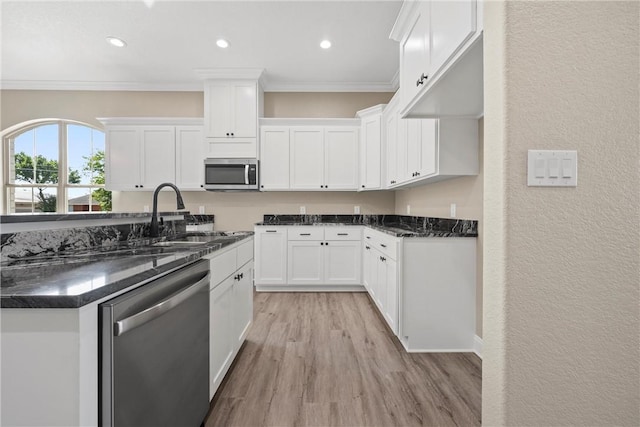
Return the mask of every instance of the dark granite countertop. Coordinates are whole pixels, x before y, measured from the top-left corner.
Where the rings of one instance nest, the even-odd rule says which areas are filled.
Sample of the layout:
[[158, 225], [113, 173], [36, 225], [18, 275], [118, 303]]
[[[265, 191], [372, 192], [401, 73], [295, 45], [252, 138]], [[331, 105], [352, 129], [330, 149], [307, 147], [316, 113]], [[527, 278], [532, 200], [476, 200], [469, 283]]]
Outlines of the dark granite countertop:
[[474, 220], [394, 215], [264, 215], [263, 221], [255, 225], [260, 226], [351, 226], [355, 225], [366, 226], [396, 237], [477, 237], [478, 222]]
[[1, 293], [0, 304], [2, 308], [77, 308], [98, 300], [137, 284], [148, 281], [193, 262], [210, 253], [251, 236], [254, 232], [221, 233], [217, 232], [188, 233], [201, 243], [166, 245], [166, 239], [143, 240], [135, 242], [127, 242], [107, 248], [98, 248], [6, 260], [1, 263]]
[[[104, 219], [139, 218], [151, 218], [152, 212], [130, 212], [126, 213], [108, 212], [85, 212], [83, 213], [68, 213], [64, 214], [56, 213], [29, 213], [5, 215], [0, 215], [0, 223], [8, 224], [34, 222], [61, 221], [95, 220]], [[178, 211], [174, 212], [159, 212], [158, 216], [166, 216], [189, 215], [189, 211]]]

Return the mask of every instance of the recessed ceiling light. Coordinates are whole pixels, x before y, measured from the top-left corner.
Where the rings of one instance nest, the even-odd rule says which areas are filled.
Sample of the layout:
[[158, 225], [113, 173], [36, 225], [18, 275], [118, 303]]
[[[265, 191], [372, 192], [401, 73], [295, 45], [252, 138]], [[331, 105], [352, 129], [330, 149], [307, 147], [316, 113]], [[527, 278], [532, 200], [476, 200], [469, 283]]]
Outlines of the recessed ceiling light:
[[106, 38], [107, 42], [116, 47], [126, 47], [127, 43], [123, 40], [119, 38], [113, 36], [109, 36], [107, 37]]
[[224, 49], [228, 47], [229, 46], [229, 42], [226, 40], [221, 38], [216, 41], [216, 45], [219, 47]]
[[329, 49], [331, 46], [331, 42], [328, 40], [324, 40], [320, 43], [320, 47], [324, 49]]

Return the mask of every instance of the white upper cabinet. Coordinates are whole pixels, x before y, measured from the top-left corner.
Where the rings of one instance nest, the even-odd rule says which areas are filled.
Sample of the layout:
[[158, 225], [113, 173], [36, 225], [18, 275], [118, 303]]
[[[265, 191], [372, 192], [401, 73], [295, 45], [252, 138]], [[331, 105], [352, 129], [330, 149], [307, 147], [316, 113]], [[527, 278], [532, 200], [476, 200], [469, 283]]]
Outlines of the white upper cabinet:
[[431, 1], [404, 1], [390, 37], [400, 43], [400, 67], [401, 113], [402, 117], [427, 118], [450, 117], [480, 117], [483, 113], [482, 0], [467, 0], [445, 1], [435, 0]]
[[210, 158], [257, 158], [258, 124], [258, 117], [262, 114], [263, 106], [263, 92], [260, 84], [260, 80], [263, 70], [259, 69], [235, 70], [202, 70], [198, 73], [205, 77], [204, 88], [204, 123], [205, 155]]
[[[386, 178], [384, 186], [386, 188], [395, 184], [398, 183], [398, 158], [399, 128], [398, 130], [399, 118], [397, 104], [393, 99], [385, 109], [383, 115], [386, 152]], [[396, 96], [393, 98], [397, 100]]]
[[196, 190], [201, 188], [204, 156], [202, 148], [202, 119], [180, 118], [107, 118], [98, 120], [105, 124], [106, 142], [105, 187], [113, 191], [153, 191], [157, 185], [166, 182], [174, 183], [182, 190]]
[[360, 168], [360, 190], [364, 191], [380, 189], [383, 175], [382, 160], [382, 111], [386, 105], [382, 104], [364, 110], [358, 111], [357, 116], [361, 119]]
[[358, 120], [348, 119], [262, 119], [260, 148], [261, 190], [266, 191], [302, 190], [309, 191], [337, 191], [356, 190], [358, 186], [358, 171], [359, 135]]
[[269, 126], [261, 127], [260, 150], [260, 189], [264, 191], [275, 190], [288, 190], [290, 187], [290, 129], [287, 127]]
[[210, 80], [205, 83], [205, 137], [210, 138], [253, 138], [257, 137], [258, 99], [257, 81], [224, 81]]

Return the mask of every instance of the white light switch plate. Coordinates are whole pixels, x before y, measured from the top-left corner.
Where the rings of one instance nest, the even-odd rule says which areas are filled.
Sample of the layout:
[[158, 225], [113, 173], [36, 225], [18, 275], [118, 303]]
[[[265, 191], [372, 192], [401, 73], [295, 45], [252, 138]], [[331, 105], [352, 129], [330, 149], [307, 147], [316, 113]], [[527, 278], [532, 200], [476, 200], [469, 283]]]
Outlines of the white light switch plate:
[[573, 150], [528, 150], [528, 178], [527, 182], [528, 186], [577, 187], [577, 151]]
[[304, 206], [300, 206], [300, 214], [302, 215], [306, 214], [306, 207]]

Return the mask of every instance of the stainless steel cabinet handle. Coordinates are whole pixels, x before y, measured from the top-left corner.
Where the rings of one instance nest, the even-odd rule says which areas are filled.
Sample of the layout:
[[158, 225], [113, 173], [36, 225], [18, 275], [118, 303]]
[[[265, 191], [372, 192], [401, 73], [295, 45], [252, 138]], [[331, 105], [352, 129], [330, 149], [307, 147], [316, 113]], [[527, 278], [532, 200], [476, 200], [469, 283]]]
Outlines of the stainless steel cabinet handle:
[[199, 286], [205, 283], [209, 283], [210, 279], [210, 272], [208, 272], [202, 279], [176, 294], [173, 295], [151, 307], [124, 319], [116, 322], [114, 326], [114, 335], [119, 336], [156, 318], [182, 303], [201, 290]]

